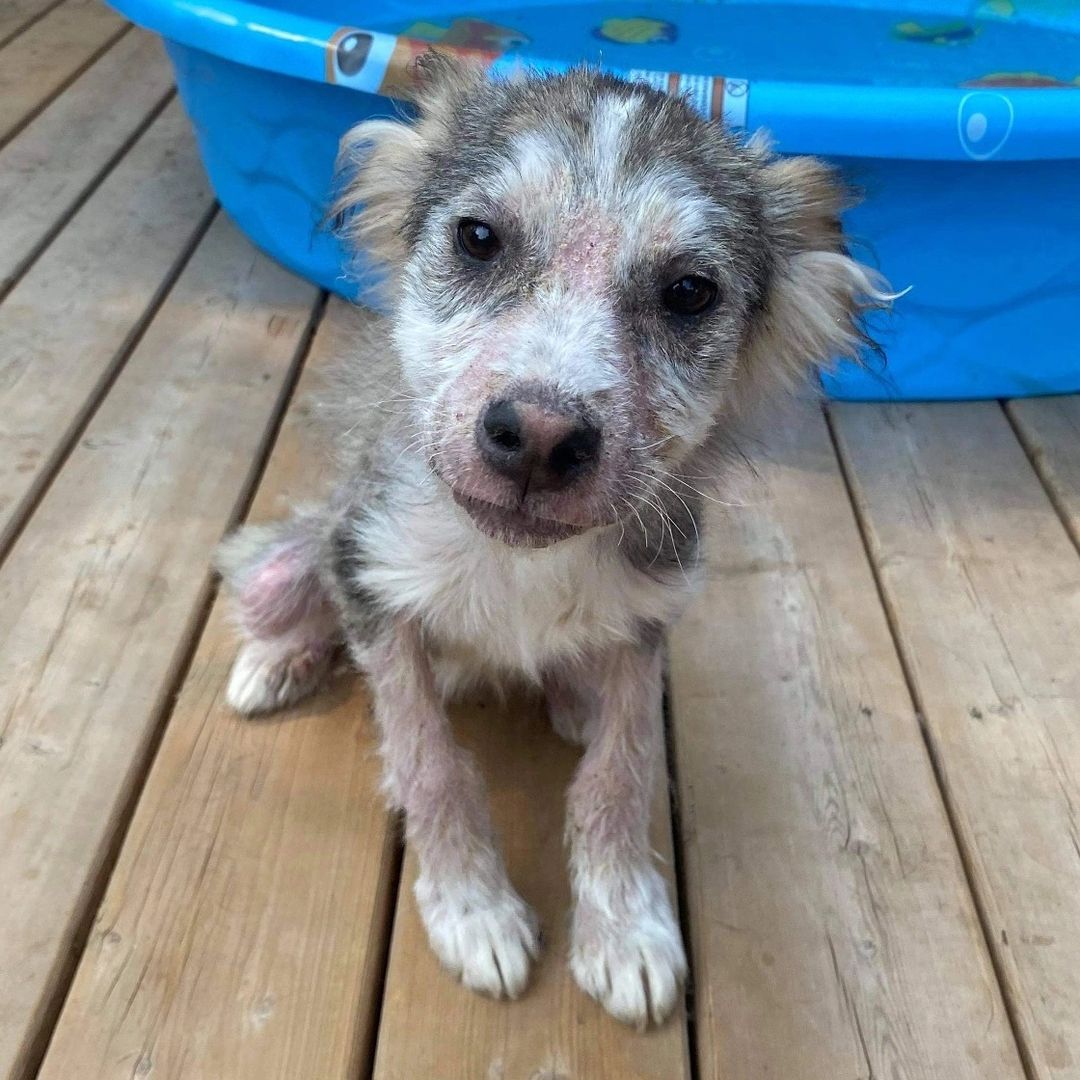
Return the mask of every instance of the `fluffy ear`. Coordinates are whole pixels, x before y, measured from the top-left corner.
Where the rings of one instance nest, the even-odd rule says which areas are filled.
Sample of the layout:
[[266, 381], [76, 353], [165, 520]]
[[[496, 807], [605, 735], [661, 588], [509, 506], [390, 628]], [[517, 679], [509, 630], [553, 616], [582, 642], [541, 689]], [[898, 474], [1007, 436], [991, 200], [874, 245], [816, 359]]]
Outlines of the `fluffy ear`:
[[814, 158], [776, 159], [759, 147], [766, 232], [772, 251], [772, 270], [761, 310], [756, 317], [747, 342], [747, 364], [754, 382], [777, 379], [789, 385], [800, 384], [814, 366], [826, 366], [838, 358], [858, 358], [864, 346], [875, 347], [862, 328], [862, 317], [867, 310], [886, 307], [894, 297], [878, 273], [856, 261], [848, 255], [839, 218], [847, 199], [847, 190], [833, 169]]
[[428, 151], [449, 137], [452, 118], [457, 105], [484, 82], [487, 76], [479, 65], [431, 50], [417, 59], [410, 69], [407, 96], [417, 108], [415, 120], [372, 119], [354, 126], [341, 140], [337, 162], [338, 194], [329, 212], [339, 232], [353, 250], [362, 250], [373, 260], [391, 269], [401, 265], [406, 257], [405, 229], [407, 216], [424, 173]]

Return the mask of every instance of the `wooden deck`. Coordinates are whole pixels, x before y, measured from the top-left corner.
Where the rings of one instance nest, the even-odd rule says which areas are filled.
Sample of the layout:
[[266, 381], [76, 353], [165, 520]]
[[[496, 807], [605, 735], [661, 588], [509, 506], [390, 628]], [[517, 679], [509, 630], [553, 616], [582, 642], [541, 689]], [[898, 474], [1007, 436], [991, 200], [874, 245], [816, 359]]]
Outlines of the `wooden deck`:
[[1080, 1080], [1080, 397], [1001, 403], [807, 408], [762, 448], [760, 494], [715, 515], [711, 585], [669, 640], [670, 791], [658, 792], [656, 840], [677, 891], [694, 967], [685, 1009], [665, 1028], [642, 1035], [620, 1027], [577, 991], [564, 964], [568, 894], [561, 840], [562, 798], [576, 755], [548, 731], [537, 703], [479, 704], [460, 713], [460, 736], [482, 759], [514, 881], [544, 919], [547, 947], [525, 999], [512, 1005], [478, 999], [442, 973], [426, 947], [409, 890], [415, 866], [380, 802], [366, 690], [356, 677], [282, 718], [245, 723], [221, 702], [234, 645], [207, 566], [215, 541], [240, 517], [268, 518], [321, 478], [304, 411], [343, 307], [258, 254], [214, 206], [158, 45], [92, 0], [0, 0], [0, 1079], [5, 1080], [972, 1080]]

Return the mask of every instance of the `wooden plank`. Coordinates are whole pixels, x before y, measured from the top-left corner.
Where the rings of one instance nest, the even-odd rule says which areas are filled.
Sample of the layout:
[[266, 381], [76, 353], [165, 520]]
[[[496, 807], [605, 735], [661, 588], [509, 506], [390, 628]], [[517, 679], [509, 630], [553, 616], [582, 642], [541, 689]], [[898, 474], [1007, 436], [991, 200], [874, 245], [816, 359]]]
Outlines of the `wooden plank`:
[[1023, 1074], [963, 871], [822, 414], [813, 407], [773, 428], [763, 449], [761, 490], [748, 505], [710, 514], [711, 574], [707, 591], [672, 633], [671, 694], [687, 901], [694, 948], [696, 1026], [700, 1080], [798, 1080], [900, 1078], [912, 1080], [1022, 1080]]
[[5, 548], [124, 356], [201, 230], [213, 203], [187, 122], [178, 103], [169, 106], [0, 305], [0, 554]]
[[[237, 645], [219, 603], [210, 621], [159, 750], [44, 1064], [39, 1080], [92, 1080], [134, 1075], [248, 1080], [308, 1078], [354, 1080], [369, 1057], [396, 870], [396, 831], [383, 807], [366, 693], [354, 676], [288, 715], [257, 721], [240, 719], [223, 704], [223, 688]], [[325, 458], [311, 441], [308, 394], [332, 358], [331, 334], [347, 320], [341, 301], [331, 303], [250, 516], [268, 519], [319, 488]]]
[[63, 225], [72, 208], [125, 147], [171, 90], [171, 73], [156, 37], [141, 30], [126, 34], [0, 152], [0, 297], [53, 232]]
[[0, 50], [0, 145], [4, 142], [103, 49], [125, 30], [126, 22], [100, 0], [66, 0]]
[[4, 990], [0, 1021], [0, 1078], [20, 1078], [32, 1064], [66, 979], [112, 846], [155, 739], [161, 715], [206, 605], [209, 552], [245, 497], [309, 322], [317, 292], [260, 255], [222, 217], [216, 220], [0, 570], [0, 874], [5, 898], [0, 910], [0, 969]]
[[1076, 1080], [1080, 1075], [1080, 698], [1080, 559], [998, 404], [991, 402], [910, 407], [838, 407], [835, 422], [882, 582], [918, 697], [1022, 1046], [1030, 1059], [1031, 1075], [1039, 1080]]
[[1076, 546], [1080, 549], [1080, 395], [1022, 399], [1006, 402], [1006, 408], [1025, 447], [1067, 526]]
[[58, 3], [58, 0], [5, 0], [0, 7], [0, 47], [6, 45], [9, 41], [50, 8]]
[[[525, 995], [517, 1001], [494, 1001], [466, 991], [442, 970], [428, 946], [411, 890], [416, 878], [416, 862], [409, 854], [397, 909], [379, 1036], [374, 1080], [516, 1080], [520, 1078], [579, 1078], [590, 1080], [678, 1080], [689, 1077], [685, 1018], [681, 1009], [661, 1028], [642, 1035], [616, 1022], [578, 989], [568, 970], [570, 894], [563, 841], [564, 795], [579, 754], [555, 736], [539, 703], [515, 702], [511, 709], [488, 705], [459, 710], [457, 736], [477, 757], [487, 780], [493, 816], [512, 881], [539, 915], [544, 933], [544, 950]], [[658, 792], [654, 813], [654, 843], [671, 868], [671, 835], [666, 790]]]

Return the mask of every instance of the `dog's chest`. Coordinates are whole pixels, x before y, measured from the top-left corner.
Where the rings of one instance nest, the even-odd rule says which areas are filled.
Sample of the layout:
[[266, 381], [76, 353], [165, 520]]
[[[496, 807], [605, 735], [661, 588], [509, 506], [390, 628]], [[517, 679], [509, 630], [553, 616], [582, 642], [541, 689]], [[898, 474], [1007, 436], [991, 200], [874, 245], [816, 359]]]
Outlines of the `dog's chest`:
[[513, 549], [482, 536], [458, 510], [429, 503], [364, 531], [370, 559], [363, 573], [363, 584], [377, 592], [386, 604], [419, 617], [435, 643], [474, 660], [479, 667], [520, 673], [534, 678], [559, 661], [617, 641], [636, 639], [646, 622], [669, 622], [685, 602], [687, 583], [663, 583], [633, 569], [617, 548], [617, 534], [588, 534], [538, 550]]

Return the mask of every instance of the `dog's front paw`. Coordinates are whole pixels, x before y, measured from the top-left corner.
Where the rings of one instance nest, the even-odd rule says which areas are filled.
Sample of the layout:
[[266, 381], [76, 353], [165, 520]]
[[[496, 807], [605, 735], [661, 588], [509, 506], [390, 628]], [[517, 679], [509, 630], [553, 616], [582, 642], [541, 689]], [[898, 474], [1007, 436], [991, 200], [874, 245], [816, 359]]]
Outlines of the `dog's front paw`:
[[465, 884], [451, 887], [439, 887], [421, 879], [416, 886], [417, 901], [432, 949], [443, 964], [470, 989], [496, 997], [516, 998], [526, 988], [531, 962], [539, 953], [539, 925], [534, 913], [509, 885], [494, 891]]
[[234, 663], [226, 689], [226, 700], [233, 709], [245, 715], [264, 713], [292, 705], [316, 690], [328, 672], [334, 650], [325, 642], [286, 643], [249, 640], [242, 647]]
[[643, 1029], [650, 1021], [659, 1024], [670, 1014], [676, 1005], [688, 969], [680, 932], [662, 881], [658, 875], [637, 895], [649, 901], [616, 917], [610, 904], [598, 906], [586, 898], [579, 899], [574, 915], [571, 968], [578, 985], [620, 1021]]

